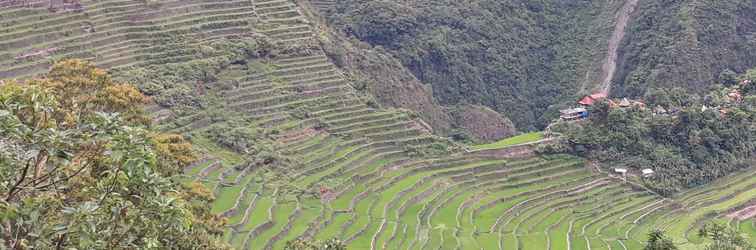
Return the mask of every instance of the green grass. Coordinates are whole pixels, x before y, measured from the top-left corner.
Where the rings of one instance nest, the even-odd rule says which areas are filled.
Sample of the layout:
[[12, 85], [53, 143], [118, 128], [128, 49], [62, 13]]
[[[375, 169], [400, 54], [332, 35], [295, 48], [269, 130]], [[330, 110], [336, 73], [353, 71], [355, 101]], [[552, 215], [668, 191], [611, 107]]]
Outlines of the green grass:
[[749, 236], [750, 240], [753, 245], [756, 245], [756, 218], [751, 218], [753, 219], [749, 219], [741, 221], [740, 220], [738, 227], [739, 227], [739, 231], [744, 234]]
[[[567, 243], [568, 245], [567, 233], [569, 229], [569, 216], [563, 215], [563, 217], [559, 218], [559, 223], [555, 225], [552, 229], [549, 230], [551, 249], [568, 249]], [[563, 214], [556, 213], [555, 212], [555, 216], [559, 216]]]
[[725, 211], [729, 208], [744, 204], [750, 200], [756, 198], [756, 189], [754, 189], [741, 193], [725, 201], [698, 209], [696, 211], [688, 213], [684, 216], [674, 222], [669, 228], [670, 235], [680, 242], [686, 242], [681, 246], [690, 246], [690, 243], [686, 237], [686, 231], [695, 224], [698, 219], [704, 216], [708, 213], [716, 213]]
[[186, 174], [189, 176], [195, 176], [197, 175], [212, 164], [215, 162], [211, 160], [210, 160], [200, 164], [199, 164], [186, 171]]
[[209, 139], [203, 136], [193, 136], [191, 140], [194, 145], [202, 150], [199, 151], [212, 152], [212, 156], [213, 155], [220, 158], [225, 163], [231, 166], [238, 164], [244, 161], [244, 157], [240, 155], [225, 148], [219, 146], [213, 142]]
[[288, 222], [288, 219], [292, 214], [296, 207], [296, 204], [292, 202], [281, 202], [275, 205], [277, 206], [273, 209], [274, 213], [273, 222], [274, 224], [271, 228], [262, 232], [261, 234], [254, 238], [250, 239], [250, 246], [258, 249], [266, 245], [271, 238], [280, 232], [285, 226]]
[[521, 243], [521, 249], [533, 250], [548, 249], [547, 236], [545, 233], [533, 233], [528, 235], [518, 236]]
[[[363, 144], [383, 140], [400, 141], [416, 136], [414, 131], [400, 129], [385, 131], [378, 128], [391, 127], [409, 121], [398, 112], [378, 110], [372, 113], [355, 113], [352, 117], [340, 112], [298, 120], [291, 117], [266, 131], [291, 132], [317, 119], [330, 125], [330, 129], [342, 129], [355, 135], [343, 138], [326, 133], [287, 145], [271, 143], [282, 156], [278, 159], [292, 167], [284, 169], [290, 173], [274, 173], [276, 166], [245, 176], [236, 185], [227, 187], [217, 184], [222, 172], [251, 158], [218, 145], [202, 131], [188, 131], [196, 148], [215, 159], [186, 170], [187, 176], [176, 177], [177, 181], [189, 182], [216, 160], [223, 166], [207, 173], [208, 184], [218, 198], [210, 205], [213, 213], [228, 212], [240, 198], [240, 205], [229, 219], [230, 227], [223, 231], [223, 239], [239, 249], [246, 240], [253, 249], [264, 247], [272, 237], [283, 230], [296, 209], [300, 209], [288, 232], [273, 245], [273, 249], [281, 249], [286, 241], [302, 236], [311, 224], [318, 226], [314, 238], [320, 240], [336, 237], [344, 239], [364, 230], [347, 248], [352, 249], [369, 249], [380, 227], [384, 226], [376, 241], [377, 249], [499, 249], [500, 245], [507, 248], [566, 250], [569, 236], [574, 249], [622, 249], [619, 240], [629, 231], [630, 239], [622, 239], [628, 249], [640, 249], [648, 231], [661, 226], [687, 249], [697, 249], [704, 240], [685, 233], [696, 229], [700, 220], [730, 223], [756, 243], [756, 226], [753, 220], [733, 221], [713, 215], [753, 200], [756, 194], [746, 189], [754, 183], [753, 172], [736, 175], [675, 197], [687, 209], [673, 213], [667, 208], [661, 209], [635, 224], [631, 223], [647, 211], [640, 211], [621, 219], [622, 215], [656, 201], [658, 197], [645, 194], [628, 198], [629, 188], [618, 182], [578, 194], [559, 194], [510, 210], [520, 202], [557, 190], [568, 190], [600, 176], [582, 168], [581, 160], [573, 158], [542, 159], [538, 158], [512, 162], [477, 159], [435, 168], [425, 168], [438, 165], [435, 159], [409, 158], [414, 164], [390, 170], [394, 162], [405, 159], [406, 155], [398, 156], [393, 152], [407, 148], [403, 145], [362, 148]], [[326, 111], [325, 106], [343, 108], [332, 97], [302, 98], [276, 96], [266, 97], [272, 104], [260, 104], [255, 110], [268, 109], [272, 112], [287, 114], [300, 106], [313, 105], [306, 110], [313, 114]], [[130, 35], [146, 35], [164, 33], [165, 29], [173, 30], [190, 28], [210, 22], [211, 18], [189, 14], [165, 18], [164, 31], [148, 32], [140, 24]], [[498, 149], [541, 140], [544, 136], [542, 132], [532, 132], [488, 144], [471, 146], [475, 150]], [[128, 63], [155, 63], [161, 55], [172, 56], [171, 52], [144, 57], [149, 50], [133, 49], [130, 45], [123, 53], [105, 55], [104, 59], [109, 60], [140, 55]], [[329, 204], [322, 204], [315, 194], [320, 183], [339, 192], [340, 196]], [[254, 92], [290, 88], [283, 79], [291, 76], [281, 75], [270, 79], [270, 89], [259, 89]], [[105, 31], [116, 33], [132, 29], [113, 26], [99, 14], [96, 24], [108, 27]], [[249, 231], [272, 219], [273, 227], [248, 240]], [[354, 211], [346, 211], [354, 197], [367, 191], [368, 196], [357, 203]], [[259, 60], [251, 60], [255, 72], [272, 71]], [[54, 28], [46, 28], [45, 32], [55, 37], [50, 44], [65, 41]], [[43, 37], [28, 27], [14, 32], [28, 37]], [[232, 183], [243, 171], [232, 170], [225, 176], [224, 183]], [[243, 71], [228, 71], [225, 79], [245, 78]], [[176, 122], [183, 127], [194, 121], [197, 117], [186, 116]], [[375, 140], [364, 140], [359, 146], [350, 143], [369, 133]], [[503, 219], [494, 232], [487, 232], [499, 217]], [[40, 63], [40, 61], [9, 65], [13, 68]], [[464, 180], [452, 179], [451, 174], [468, 174]], [[167, 39], [141, 39], [145, 45]], [[339, 163], [320, 169], [314, 169], [337, 159]], [[79, 45], [95, 46], [88, 41], [72, 41]], [[248, 18], [223, 15], [220, 20]], [[118, 42], [137, 42], [130, 38], [117, 38]], [[277, 179], [282, 174], [291, 175], [293, 179]], [[269, 188], [282, 191], [271, 195]], [[275, 138], [261, 138], [266, 144]], [[109, 44], [103, 43], [95, 47], [107, 48]], [[287, 190], [290, 185], [302, 190]], [[73, 55], [79, 51], [69, 51], [65, 55]], [[240, 191], [249, 185], [243, 196]], [[574, 223], [570, 236], [567, 230]], [[582, 235], [583, 227], [588, 238]]]
[[497, 149], [504, 148], [510, 146], [533, 142], [540, 140], [544, 138], [543, 132], [533, 132], [524, 134], [509, 138], [493, 143], [488, 144], [476, 145], [472, 146], [472, 150], [480, 150]]
[[310, 221], [312, 221], [319, 215], [322, 208], [319, 200], [311, 199], [313, 200], [307, 200], [302, 202], [301, 213], [296, 219], [293, 223], [291, 228], [287, 235], [280, 240], [275, 243], [273, 247], [275, 249], [282, 249], [286, 242], [294, 239], [303, 233], [304, 233], [308, 226]]
[[253, 230], [257, 226], [267, 221], [269, 216], [268, 211], [272, 205], [273, 201], [272, 197], [266, 196], [262, 196], [264, 197], [259, 197], [257, 201], [253, 210], [249, 212], [249, 217], [246, 224], [245, 223], [240, 231], [246, 231]]
[[234, 215], [230, 217], [228, 223], [229, 225], [233, 225], [241, 222], [243, 219], [246, 210], [251, 203], [255, 197], [255, 194], [252, 194], [249, 190], [244, 196], [241, 202], [240, 201], [240, 206], [239, 208]]
[[[237, 185], [232, 186], [228, 187], [221, 187], [220, 195], [218, 195], [216, 199], [213, 203], [211, 211], [213, 213], [221, 213], [230, 209], [234, 206], [241, 193], [242, 189], [247, 185], [253, 180], [254, 176], [253, 174], [248, 174], [250, 175], [245, 176], [243, 180]], [[244, 206], [244, 203], [239, 205]]]

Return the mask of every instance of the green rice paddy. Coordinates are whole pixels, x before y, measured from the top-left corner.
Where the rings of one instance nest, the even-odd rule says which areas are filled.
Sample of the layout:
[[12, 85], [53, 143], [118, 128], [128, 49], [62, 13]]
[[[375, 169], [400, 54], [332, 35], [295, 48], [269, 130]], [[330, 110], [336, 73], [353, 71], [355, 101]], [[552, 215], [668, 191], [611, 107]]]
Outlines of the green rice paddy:
[[545, 138], [543, 132], [532, 132], [528, 133], [501, 140], [497, 142], [491, 143], [489, 144], [475, 145], [471, 147], [474, 150], [498, 149], [516, 145], [535, 142]]
[[[455, 249], [614, 250], [641, 249], [647, 233], [656, 228], [665, 229], [683, 249], [701, 249], [706, 242], [694, 235], [702, 222], [715, 221], [731, 225], [756, 244], [756, 225], [753, 219], [737, 220], [726, 218], [726, 212], [756, 200], [756, 169], [733, 174], [709, 186], [691, 190], [667, 199], [586, 168], [584, 159], [566, 155], [512, 159], [489, 158], [454, 150], [434, 155], [432, 145], [447, 143], [417, 126], [408, 112], [377, 108], [355, 90], [320, 48], [310, 48], [306, 54], [282, 54], [275, 58], [246, 58], [248, 70], [230, 70], [222, 79], [237, 83], [238, 87], [208, 93], [214, 109], [200, 107], [195, 110], [170, 110], [187, 116], [162, 122], [160, 128], [186, 135], [206, 159], [184, 170], [178, 182], [201, 181], [214, 192], [215, 200], [209, 205], [214, 213], [226, 215], [229, 221], [222, 237], [237, 249], [282, 249], [287, 241], [299, 238], [319, 240], [338, 238], [345, 242], [349, 249]], [[110, 68], [136, 67], [142, 69], [163, 63], [178, 67], [206, 63], [207, 58], [181, 46], [172, 51], [157, 50], [169, 39], [188, 47], [208, 46], [221, 41], [237, 43], [260, 32], [282, 46], [295, 47], [312, 40], [315, 33], [294, 0], [162, 1], [160, 6], [145, 6], [141, 0], [82, 0], [85, 14], [60, 13], [53, 16], [44, 8], [21, 10], [10, 8], [0, 10], [0, 22], [8, 35], [29, 43], [0, 44], [9, 48], [0, 59], [2, 77], [24, 77], [48, 70], [48, 57], [19, 62], [13, 60], [15, 54], [32, 49], [57, 46], [66, 48], [53, 58], [92, 54], [89, 59]], [[273, 163], [262, 164], [254, 154], [239, 153], [220, 145], [203, 133], [202, 118], [214, 117], [226, 112], [260, 131], [260, 143], [274, 148]], [[471, 146], [475, 150], [498, 149], [545, 139], [542, 132], [532, 132], [489, 144]], [[155, 18], [132, 16], [133, 10], [155, 12]], [[87, 34], [79, 30], [83, 24], [96, 25], [97, 33]], [[127, 19], [148, 18], [135, 27], [123, 26]], [[32, 26], [49, 27], [46, 35], [30, 32]], [[213, 58], [221, 61], [225, 55]]]

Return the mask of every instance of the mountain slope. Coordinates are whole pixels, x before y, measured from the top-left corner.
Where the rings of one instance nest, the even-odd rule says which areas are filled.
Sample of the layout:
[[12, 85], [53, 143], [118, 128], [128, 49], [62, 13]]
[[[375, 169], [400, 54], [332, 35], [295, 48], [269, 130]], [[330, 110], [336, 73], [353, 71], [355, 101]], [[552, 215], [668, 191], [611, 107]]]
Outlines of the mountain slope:
[[617, 85], [616, 95], [643, 96], [649, 88], [662, 87], [681, 87], [701, 92], [710, 84], [720, 82], [718, 78], [721, 72], [727, 69], [742, 73], [756, 65], [756, 18], [753, 14], [756, 10], [756, 2], [745, 0], [727, 0], [721, 1], [641, 1], [634, 19], [630, 24], [627, 38], [621, 47], [618, 75], [613, 78]]
[[399, 59], [420, 81], [433, 87], [434, 96], [444, 105], [453, 105], [465, 102], [487, 106], [501, 112], [523, 130], [546, 126], [558, 108], [550, 105], [575, 99], [583, 86], [596, 86], [601, 80], [601, 69], [617, 11], [625, 1], [522, 1], [518, 0], [498, 1], [373, 1], [343, 0], [320, 9], [333, 26], [367, 43], [384, 48]]
[[360, 40], [389, 51], [422, 82], [433, 87], [433, 94], [443, 106], [467, 102], [491, 107], [514, 121], [518, 128], [525, 130], [544, 126], [556, 116], [556, 111], [567, 106], [580, 95], [600, 90], [611, 83], [617, 87], [610, 93], [615, 96], [643, 97], [650, 88], [675, 86], [701, 92], [718, 80], [719, 74], [728, 69], [740, 74], [756, 65], [753, 54], [755, 42], [754, 2], [746, 0], [706, 1], [509, 1], [393, 1], [338, 0], [334, 1], [314, 1], [331, 25]]
[[[536, 155], [530, 145], [468, 153], [462, 146], [431, 134], [418, 115], [403, 110], [380, 107], [358, 88], [364, 84], [350, 77], [350, 70], [323, 48], [322, 33], [296, 2], [287, 0], [247, 1], [171, 1], [110, 0], [104, 1], [82, 1], [84, 11], [50, 13], [44, 4], [33, 8], [11, 7], [0, 11], [12, 40], [1, 40], [8, 50], [1, 59], [3, 77], [27, 76], [44, 70], [50, 60], [85, 55], [124, 80], [132, 81], [157, 102], [149, 107], [159, 129], [185, 134], [205, 156], [184, 170], [180, 181], [201, 181], [215, 193], [212, 211], [229, 217], [224, 239], [239, 249], [282, 249], [286, 242], [296, 238], [319, 239], [339, 238], [355, 249], [498, 249], [502, 248], [545, 249], [624, 249], [639, 249], [647, 231], [653, 228], [674, 226], [676, 240], [698, 247], [702, 241], [680, 232], [697, 229], [699, 220], [720, 219], [722, 208], [739, 208], [754, 197], [747, 189], [755, 179], [734, 177], [708, 189], [694, 190], [680, 199], [665, 199], [633, 183], [627, 183], [594, 170], [583, 159], [565, 155]], [[51, 48], [51, 43], [60, 49], [17, 60], [13, 58], [23, 53]], [[661, 216], [683, 216], [692, 210], [695, 214], [685, 220], [656, 220]], [[573, 68], [567, 61], [557, 68]], [[82, 25], [89, 28], [85, 33], [78, 33]], [[33, 44], [11, 42], [29, 39]], [[611, 23], [599, 26], [611, 30]], [[476, 113], [490, 114], [486, 108]], [[355, 67], [357, 71], [373, 69]], [[613, 10], [602, 14], [613, 16]]]

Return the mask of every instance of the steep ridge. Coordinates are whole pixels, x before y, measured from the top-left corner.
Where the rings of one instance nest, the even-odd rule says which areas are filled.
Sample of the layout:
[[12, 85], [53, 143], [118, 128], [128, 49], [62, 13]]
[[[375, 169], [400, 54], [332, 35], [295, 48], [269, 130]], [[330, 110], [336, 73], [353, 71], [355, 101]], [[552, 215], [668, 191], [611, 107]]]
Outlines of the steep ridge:
[[[296, 3], [288, 0], [244, 1], [191, 1], [161, 2], [159, 6], [143, 5], [143, 1], [82, 1], [86, 16], [73, 13], [48, 14], [46, 7], [1, 9], [0, 14], [20, 40], [46, 36], [44, 43], [24, 44], [1, 40], [16, 53], [59, 43], [67, 46], [52, 53], [50, 58], [30, 58], [22, 63], [3, 57], [3, 76], [22, 77], [43, 71], [52, 58], [92, 54], [91, 59], [124, 77], [142, 72], [167, 68], [198, 78], [178, 78], [199, 105], [152, 106], [149, 110], [161, 117], [161, 129], [186, 134], [208, 157], [184, 170], [182, 181], [201, 181], [214, 191], [216, 198], [212, 208], [230, 218], [224, 238], [239, 249], [283, 249], [285, 242], [299, 237], [311, 239], [341, 238], [353, 249], [639, 249], [647, 231], [655, 227], [670, 227], [680, 242], [701, 242], [688, 232], [696, 228], [709, 214], [753, 198], [753, 173], [744, 173], [704, 190], [693, 190], [674, 200], [666, 200], [645, 191], [591, 171], [580, 158], [562, 155], [514, 159], [466, 154], [449, 141], [431, 135], [414, 115], [400, 110], [376, 108], [360, 95], [313, 39], [317, 34]], [[215, 134], [240, 128], [256, 131], [253, 143], [270, 146], [270, 155], [231, 150]], [[71, 28], [60, 19], [71, 19], [74, 25], [90, 21], [99, 36], [82, 34], [78, 40], [55, 35], [58, 29], [49, 29], [50, 35], [32, 32], [30, 20]], [[255, 46], [278, 53], [259, 57], [236, 57], [211, 51], [263, 37], [270, 40]], [[214, 78], [193, 65], [212, 67], [214, 59], [225, 62]], [[688, 212], [694, 216], [681, 220], [672, 220]], [[130, 20], [137, 16], [151, 21]]]
[[413, 0], [405, 1], [393, 0], [379, 1], [351, 0], [339, 2], [315, 0], [310, 2], [322, 15], [330, 27], [345, 33], [350, 40], [361, 41], [363, 47], [390, 54], [423, 83], [432, 87], [434, 97], [440, 104], [450, 107], [467, 104], [486, 106], [504, 115], [523, 132], [545, 127], [568, 103], [575, 99], [583, 83], [589, 84], [587, 91], [599, 84], [601, 67], [607, 53], [608, 40], [614, 29], [615, 19], [625, 0], [599, 1], [531, 1], [513, 0], [491, 1]]
[[729, 70], [740, 74], [756, 66], [756, 42], [752, 39], [756, 31], [756, 17], [750, 14], [756, 11], [756, 2], [736, 0], [728, 1], [695, 2], [685, 1], [664, 2], [654, 1], [640, 1], [628, 28], [628, 32], [621, 47], [617, 70], [612, 91], [615, 95], [630, 96], [643, 96], [649, 89], [677, 87], [694, 92], [703, 93], [713, 84], [721, 83], [720, 74]]

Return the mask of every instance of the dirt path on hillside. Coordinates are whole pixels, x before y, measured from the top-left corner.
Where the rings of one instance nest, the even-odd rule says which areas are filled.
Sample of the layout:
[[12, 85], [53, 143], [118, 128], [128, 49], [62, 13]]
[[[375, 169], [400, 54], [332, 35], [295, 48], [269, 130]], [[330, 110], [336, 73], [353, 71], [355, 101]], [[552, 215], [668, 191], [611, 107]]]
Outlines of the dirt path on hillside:
[[756, 217], [756, 201], [753, 201], [754, 204], [746, 207], [737, 211], [730, 213], [725, 217], [732, 218], [739, 220], [744, 220]]
[[604, 62], [602, 65], [601, 79], [602, 79], [598, 89], [603, 93], [609, 93], [611, 89], [611, 82], [616, 71], [619, 46], [625, 36], [627, 24], [639, 1], [640, 0], [627, 0], [616, 16], [615, 28], [608, 44], [608, 52]]

